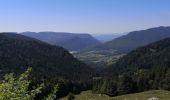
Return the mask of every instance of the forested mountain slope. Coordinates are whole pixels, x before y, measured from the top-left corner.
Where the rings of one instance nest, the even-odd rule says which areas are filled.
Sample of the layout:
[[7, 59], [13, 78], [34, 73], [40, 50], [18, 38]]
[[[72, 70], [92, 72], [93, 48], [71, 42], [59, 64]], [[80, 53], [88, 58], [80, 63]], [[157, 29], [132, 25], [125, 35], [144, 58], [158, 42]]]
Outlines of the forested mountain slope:
[[[61, 92], [60, 92], [59, 96], [62, 96], [66, 94], [71, 91], [76, 92], [89, 88], [89, 86], [88, 85], [84, 85], [84, 86], [81, 84], [88, 84], [88, 79], [89, 80], [91, 79], [92, 69], [88, 67], [88, 66], [74, 58], [70, 53], [61, 47], [53, 46], [35, 39], [31, 38], [21, 35], [13, 33], [0, 33], [0, 74], [1, 80], [5, 73], [16, 73], [18, 74], [22, 72], [28, 68], [28, 67], [32, 67], [33, 71], [31, 75], [31, 79], [32, 79], [35, 85], [39, 83], [44, 83], [48, 86], [52, 86], [58, 82], [62, 82], [63, 85], [60, 87]], [[50, 91], [48, 87], [46, 91]]]
[[170, 38], [166, 38], [166, 39], [161, 40], [157, 42], [155, 42], [146, 46], [138, 48], [129, 53], [118, 61], [118, 62], [112, 65], [111, 65], [109, 70], [112, 69], [116, 70], [115, 69], [115, 68], [121, 70], [118, 72], [122, 71], [121, 72], [125, 71], [122, 69], [133, 71], [140, 69], [149, 69], [156, 66], [163, 65], [170, 66]]
[[132, 50], [137, 48], [138, 47], [144, 46], [150, 43], [155, 42], [162, 39], [169, 37], [170, 37], [170, 27], [158, 27], [154, 28], [151, 28], [146, 30], [134, 31], [129, 33], [129, 34], [122, 36], [119, 37], [103, 44], [98, 46], [96, 46], [88, 50], [107, 50], [112, 49], [117, 50], [121, 52], [126, 52], [126, 53]]
[[[81, 79], [77, 77], [80, 76], [86, 73], [87, 72], [89, 72], [89, 70], [87, 66], [76, 59], [70, 54], [65, 50], [63, 48], [50, 45], [41, 41], [26, 37], [21, 35], [15, 34], [5, 33], [1, 33], [0, 36], [0, 62], [1, 72], [12, 71], [17, 72], [25, 70], [28, 67], [32, 67], [36, 70], [42, 72], [47, 75], [49, 76], [51, 74], [58, 75], [62, 75], [66, 77], [66, 78], [79, 79]], [[71, 76], [69, 75], [72, 74]]]
[[137, 49], [132, 51], [120, 59], [114, 64], [113, 64], [107, 68], [103, 71], [104, 76], [101, 80], [97, 80], [93, 89], [94, 91], [95, 92], [107, 94], [112, 96], [126, 94], [136, 92], [146, 91], [152, 89], [159, 89], [170, 90], [170, 38], [166, 38], [166, 39], [161, 40], [150, 44], [146, 46], [138, 48]]

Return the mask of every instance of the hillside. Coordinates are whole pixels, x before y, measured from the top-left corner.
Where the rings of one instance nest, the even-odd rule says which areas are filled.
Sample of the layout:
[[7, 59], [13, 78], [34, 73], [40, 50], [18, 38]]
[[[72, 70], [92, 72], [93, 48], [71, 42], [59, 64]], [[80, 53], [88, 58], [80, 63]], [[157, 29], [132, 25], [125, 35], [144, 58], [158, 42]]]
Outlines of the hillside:
[[33, 32], [22, 32], [24, 33], [20, 33], [23, 35], [35, 38], [48, 43], [54, 45], [61, 46], [66, 49], [70, 51], [77, 51], [87, 48], [97, 45], [101, 44], [101, 43], [90, 35], [88, 34], [78, 34], [72, 33], [56, 32], [41, 32], [37, 33]]
[[132, 51], [123, 57], [118, 60], [115, 64], [113, 64], [108, 67], [103, 71], [104, 75], [102, 76], [103, 78], [99, 80], [96, 80], [96, 83], [94, 83], [93, 90], [94, 93], [101, 93], [106, 94], [111, 96], [115, 96], [125, 94], [140, 92], [145, 91], [152, 89], [157, 89], [170, 90], [170, 52], [169, 54], [170, 48], [170, 38], [166, 38], [166, 39], [161, 40], [148, 45], [143, 47], [137, 48], [138, 49]]
[[148, 44], [165, 38], [170, 37], [170, 27], [157, 27], [155, 28], [151, 28], [146, 30], [136, 31], [130, 32], [129, 34], [122, 36], [121, 36], [117, 38], [112, 40], [113, 41], [106, 42], [106, 43], [95, 47], [88, 50], [105, 50], [112, 49], [117, 50], [121, 52], [128, 52], [138, 47], [147, 45]]
[[[30, 66], [34, 68], [37, 70], [44, 72], [48, 75], [50, 75], [53, 71], [56, 75], [61, 74], [59, 75], [64, 75], [68, 78], [74, 77], [75, 78], [73, 73], [75, 73], [76, 78], [79, 79], [76, 75], [77, 74], [81, 74], [85, 73], [89, 71], [87, 66], [76, 59], [70, 54], [65, 50], [63, 48], [50, 45], [31, 38], [26, 37], [21, 35], [4, 33], [6, 34], [1, 33], [0, 36], [0, 57], [1, 65], [0, 63], [1, 69], [1, 73], [7, 71], [13, 71], [15, 72], [22, 71], [28, 67]], [[72, 69], [72, 71], [69, 70]], [[72, 74], [72, 76], [69, 75]]]
[[170, 38], [166, 38], [166, 39], [161, 40], [148, 45], [143, 47], [138, 48], [129, 53], [118, 61], [117, 63], [110, 66], [111, 69], [116, 70], [114, 69], [121, 70], [118, 72], [124, 72], [124, 70], [122, 69], [133, 71], [131, 70], [135, 71], [139, 69], [148, 69], [152, 68], [156, 66], [162, 65], [166, 66], [170, 66], [170, 52], [169, 54], [170, 48]]
[[[28, 68], [28, 67], [32, 67], [33, 69], [32, 76], [31, 78], [35, 84], [42, 82], [46, 84], [51, 86], [52, 85], [59, 81], [64, 85], [61, 88], [61, 90], [65, 89], [64, 92], [61, 92], [60, 96], [62, 96], [69, 92], [67, 91], [72, 91], [73, 87], [75, 87], [74, 92], [76, 92], [89, 88], [88, 85], [86, 85], [86, 87], [81, 86], [80, 84], [86, 84], [91, 79], [92, 69], [88, 67], [88, 66], [74, 58], [69, 52], [65, 50], [61, 47], [53, 46], [35, 39], [24, 36], [18, 34], [10, 33], [0, 33], [0, 72], [1, 70], [0, 76], [1, 80], [3, 75], [7, 73], [16, 73], [18, 74], [22, 72]], [[66, 86], [69, 85], [69, 88]]]

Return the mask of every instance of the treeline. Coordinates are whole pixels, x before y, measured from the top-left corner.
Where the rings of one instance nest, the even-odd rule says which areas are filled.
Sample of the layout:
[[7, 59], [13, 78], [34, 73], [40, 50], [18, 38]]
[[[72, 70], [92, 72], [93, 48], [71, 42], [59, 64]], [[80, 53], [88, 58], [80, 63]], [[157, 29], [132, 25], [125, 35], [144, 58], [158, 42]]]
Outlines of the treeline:
[[131, 93], [141, 92], [149, 90], [158, 90], [156, 89], [170, 90], [170, 68], [166, 66], [158, 66], [154, 68], [149, 70], [143, 69], [141, 69], [135, 72], [124, 73], [113, 78], [103, 77], [102, 79], [94, 80], [93, 83], [93, 93], [97, 93], [106, 94], [110, 96], [114, 96]]

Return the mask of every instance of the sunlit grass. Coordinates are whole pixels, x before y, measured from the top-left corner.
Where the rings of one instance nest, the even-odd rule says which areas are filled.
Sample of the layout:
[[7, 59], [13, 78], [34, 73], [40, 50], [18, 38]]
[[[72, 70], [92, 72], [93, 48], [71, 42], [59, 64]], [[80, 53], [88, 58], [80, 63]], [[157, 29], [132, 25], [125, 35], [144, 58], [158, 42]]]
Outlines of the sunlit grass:
[[[147, 99], [154, 97], [159, 99], [157, 100], [170, 100], [170, 91], [160, 90], [152, 90], [154, 91], [150, 91], [139, 93], [125, 95], [114, 97], [110, 97], [105, 95], [93, 94], [92, 95], [91, 91], [85, 91], [78, 95], [75, 95], [75, 100], [149, 100]], [[64, 98], [60, 100], [67, 100], [67, 97]]]

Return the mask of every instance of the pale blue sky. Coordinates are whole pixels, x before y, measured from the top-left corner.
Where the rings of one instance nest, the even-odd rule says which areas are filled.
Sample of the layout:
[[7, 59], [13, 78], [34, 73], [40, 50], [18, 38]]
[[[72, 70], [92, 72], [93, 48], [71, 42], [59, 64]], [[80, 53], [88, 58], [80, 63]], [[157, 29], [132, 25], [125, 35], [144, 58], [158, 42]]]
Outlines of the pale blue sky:
[[71, 32], [82, 33], [109, 33], [128, 32], [133, 30], [137, 30], [160, 26], [170, 26], [170, 0], [0, 0], [0, 32], [13, 31], [17, 32], [28, 31], [37, 31], [35, 32], [42, 31]]

